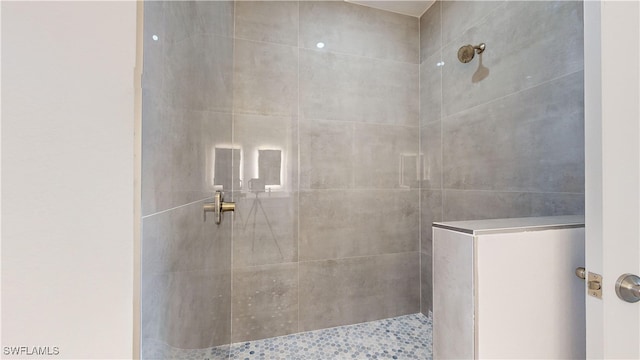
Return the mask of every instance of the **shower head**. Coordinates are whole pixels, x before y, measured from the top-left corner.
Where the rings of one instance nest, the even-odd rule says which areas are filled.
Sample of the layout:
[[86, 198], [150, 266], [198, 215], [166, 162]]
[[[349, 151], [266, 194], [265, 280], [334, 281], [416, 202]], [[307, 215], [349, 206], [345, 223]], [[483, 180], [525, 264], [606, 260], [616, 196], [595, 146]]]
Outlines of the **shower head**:
[[482, 53], [485, 49], [485, 43], [482, 43], [477, 46], [469, 45], [462, 46], [458, 51], [458, 59], [463, 63], [467, 63], [471, 61], [474, 57], [476, 53], [478, 54]]

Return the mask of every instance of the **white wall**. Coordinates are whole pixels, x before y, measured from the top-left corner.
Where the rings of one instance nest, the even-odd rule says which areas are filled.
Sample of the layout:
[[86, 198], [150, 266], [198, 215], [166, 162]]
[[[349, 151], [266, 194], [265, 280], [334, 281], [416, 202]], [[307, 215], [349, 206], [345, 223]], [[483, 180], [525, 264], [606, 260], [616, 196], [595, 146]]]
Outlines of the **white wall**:
[[640, 305], [622, 302], [615, 294], [615, 282], [620, 275], [627, 273], [640, 274], [640, 201], [640, 167], [640, 105], [638, 101], [640, 95], [640, 3], [636, 1], [603, 1], [601, 8], [601, 69], [602, 89], [601, 146], [602, 166], [602, 223], [603, 329], [603, 353], [605, 359], [640, 359], [640, 322]]
[[136, 56], [136, 2], [2, 2], [2, 337], [3, 354], [6, 346], [56, 346], [60, 348], [59, 358], [130, 358], [133, 352], [134, 306], [134, 71]]
[[585, 107], [586, 155], [586, 267], [588, 271], [603, 275], [602, 300], [587, 296], [587, 357], [597, 359], [640, 359], [640, 322], [640, 306], [619, 300], [615, 293], [615, 283], [619, 276], [626, 273], [640, 274], [640, 146], [640, 4], [636, 1], [585, 1]]

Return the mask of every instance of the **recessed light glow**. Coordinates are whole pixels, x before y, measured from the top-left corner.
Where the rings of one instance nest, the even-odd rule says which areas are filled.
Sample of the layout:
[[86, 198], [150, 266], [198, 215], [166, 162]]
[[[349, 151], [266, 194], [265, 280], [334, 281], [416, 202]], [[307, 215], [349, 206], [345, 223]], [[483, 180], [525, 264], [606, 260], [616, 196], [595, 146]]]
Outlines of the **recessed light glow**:
[[320, 49], [324, 48], [325, 44], [323, 42], [319, 42], [316, 44], [317, 48], [321, 48]]
[[154, 41], [158, 41], [158, 39], [159, 39], [157, 35], [153, 35], [152, 38]]

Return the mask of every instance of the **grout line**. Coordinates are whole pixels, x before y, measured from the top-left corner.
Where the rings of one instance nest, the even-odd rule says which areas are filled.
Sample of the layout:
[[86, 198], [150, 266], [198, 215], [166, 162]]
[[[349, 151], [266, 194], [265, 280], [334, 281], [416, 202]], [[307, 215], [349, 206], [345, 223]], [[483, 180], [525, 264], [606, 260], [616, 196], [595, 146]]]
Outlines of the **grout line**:
[[208, 109], [202, 110], [198, 109], [194, 109], [186, 107], [176, 107], [169, 105], [157, 105], [156, 108], [163, 110], [168, 109], [176, 111], [178, 110], [181, 111], [190, 112], [198, 114], [212, 114], [233, 115], [233, 109], [226, 110]]
[[303, 192], [305, 193], [312, 192], [335, 191], [396, 191], [400, 192], [417, 191], [421, 189], [417, 188], [378, 188], [372, 187], [368, 188], [362, 187], [357, 188], [337, 188], [315, 189], [311, 188], [305, 189], [300, 189], [299, 192]]
[[181, 205], [167, 209], [153, 213], [146, 215], [145, 215], [140, 218], [144, 219], [157, 215], [158, 215], [175, 210], [185, 207], [193, 205], [197, 203], [206, 201], [212, 199], [212, 197], [207, 197], [198, 200], [192, 201], [192, 202]]
[[343, 52], [328, 50], [321, 50], [313, 48], [301, 47], [301, 50], [306, 51], [323, 54], [326, 53], [340, 56], [356, 58], [361, 59], [366, 59], [374, 61], [385, 62], [406, 65], [420, 65], [417, 63], [392, 59], [371, 57], [371, 56], [360, 55]]
[[[388, 126], [408, 128], [414, 129], [420, 127], [419, 121], [418, 120], [418, 125], [394, 124], [381, 123], [377, 123], [361, 121], [346, 120], [338, 119], [320, 118], [314, 117], [303, 118], [305, 122], [330, 122], [348, 124], [362, 125], [383, 126]], [[418, 115], [418, 119], [420, 121], [419, 116]], [[419, 75], [419, 69], [418, 72]]]
[[297, 229], [296, 238], [297, 252], [296, 256], [297, 272], [297, 299], [296, 303], [297, 311], [297, 318], [296, 331], [300, 332], [301, 328], [300, 323], [300, 174], [301, 170], [300, 157], [300, 115], [300, 44], [300, 1], [297, 1], [298, 13], [297, 45], [297, 54], [298, 58], [297, 65], [297, 114], [296, 118], [297, 124], [296, 128], [297, 132], [297, 180], [296, 189], [297, 187], [297, 207], [296, 211]]
[[[234, 244], [235, 212], [233, 212], [230, 233], [230, 272], [230, 303], [229, 307], [230, 315], [229, 333], [228, 358], [229, 360], [231, 357], [231, 343], [233, 343], [233, 337], [234, 331], [233, 326], [234, 306], [233, 308], [234, 290]], [[232, 84], [234, 83], [235, 73], [234, 69], [236, 60], [236, 30], [237, 2], [233, 1], [233, 13], [232, 60]], [[231, 132], [231, 137], [232, 149], [236, 147], [234, 146], [235, 142], [235, 98], [232, 90], [232, 99]], [[233, 168], [235, 151], [231, 150], [231, 160], [232, 197], [234, 194], [233, 188], [234, 178], [234, 173]]]
[[[198, 33], [186, 35], [185, 37], [171, 41], [166, 40], [166, 44], [173, 45], [188, 41], [194, 41], [194, 37], [208, 38], [212, 37], [219, 38], [224, 38], [233, 40], [233, 35], [230, 36], [223, 34], [212, 32], [205, 32], [201, 33]], [[167, 1], [165, 2], [169, 2], [171, 1]], [[166, 34], [164, 34], [165, 36], [166, 38]]]
[[354, 161], [357, 153], [356, 138], [356, 128], [355, 124], [351, 124], [348, 128], [350, 145], [349, 163], [350, 181], [350, 188], [356, 188], [356, 174]]
[[[439, 220], [444, 221], [445, 206], [444, 187], [444, 170], [445, 166], [444, 161], [444, 157], [443, 116], [444, 107], [443, 78], [443, 67], [439, 66], [440, 80], [440, 114], [439, 118], [440, 126], [440, 170], [440, 207], [441, 211]], [[440, 35], [441, 45], [443, 45], [443, 32], [444, 24], [443, 13], [443, 2], [441, 2], [439, 10], [440, 12]], [[443, 61], [443, 47], [439, 48], [440, 57], [440, 61]], [[433, 257], [433, 237], [431, 240], [431, 246], [432, 252], [431, 256]], [[434, 269], [432, 260], [431, 276], [433, 277]], [[433, 305], [433, 296], [431, 302]], [[433, 280], [431, 282], [433, 285]]]
[[[275, 113], [271, 113], [267, 114], [263, 113], [248, 111], [241, 109], [237, 109], [232, 112], [237, 115], [250, 116], [258, 117], [277, 118], [289, 118], [293, 115], [290, 113], [280, 113], [282, 114]], [[266, 1], [270, 1], [272, 0], [268, 0]]]
[[418, 136], [418, 205], [418, 247], [419, 259], [418, 270], [419, 274], [418, 278], [419, 284], [419, 309], [421, 313], [423, 312], [422, 283], [422, 240], [422, 212], [423, 214], [422, 204], [423, 168], [424, 164], [423, 155], [421, 123], [422, 123], [422, 98], [421, 94], [422, 90], [422, 81], [421, 72], [422, 68], [421, 63], [421, 34], [421, 17], [418, 17], [418, 57], [419, 61], [418, 70], [418, 123], [419, 127]]
[[[440, 214], [439, 222], [444, 220], [445, 207], [444, 184], [444, 159], [443, 114], [444, 108], [443, 79], [443, 67], [439, 66], [440, 80], [440, 114], [439, 118], [440, 128], [440, 185]], [[433, 259], [433, 248], [434, 250], [433, 232], [431, 238], [431, 252], [430, 257], [431, 261], [430, 278], [431, 288], [430, 311], [432, 310], [434, 301], [433, 298], [433, 276], [435, 267]], [[440, 29], [441, 45], [443, 41], [443, 33], [444, 23], [442, 7], [443, 9], [443, 3], [441, 1], [439, 12], [440, 10]], [[442, 61], [443, 56], [442, 47], [440, 48], [440, 61]]]
[[249, 265], [237, 267], [234, 269], [239, 270], [241, 269], [246, 270], [261, 268], [266, 267], [284, 266], [297, 264], [297, 263], [296, 259], [292, 261], [276, 263], [268, 263], [256, 265]]
[[[389, 14], [401, 15], [402, 16], [417, 19], [421, 19], [419, 18], [423, 15], [422, 14], [418, 16], [406, 13], [404, 13], [384, 8], [379, 8], [374, 6], [375, 2], [373, 4], [367, 5], [361, 4], [357, 2], [355, 2], [351, 0], [343, 0], [349, 4], [364, 7], [370, 11], [376, 11], [383, 12]], [[427, 11], [429, 9], [425, 9], [423, 13]]]
[[[441, 38], [441, 46], [437, 49], [435, 49], [434, 53], [426, 57], [428, 58], [434, 55], [439, 51], [441, 51], [445, 48], [457, 42], [466, 43], [461, 40], [469, 30], [487, 21], [487, 19], [500, 9], [502, 7], [506, 6], [509, 0], [498, 0], [503, 3], [495, 6], [495, 8], [491, 10], [486, 14], [472, 23], [468, 24], [468, 26], [459, 31], [459, 35], [456, 36], [449, 41], [445, 45], [444, 41], [443, 30], [442, 22], [443, 24], [443, 16], [442, 5], [448, 0], [436, 0], [441, 2], [440, 7], [440, 22], [441, 32], [440, 30]], [[526, 0], [516, 0], [519, 1], [528, 1]]]
[[499, 190], [477, 189], [464, 189], [446, 188], [441, 189], [444, 191], [473, 192], [477, 192], [496, 193], [515, 193], [538, 194], [554, 194], [575, 195], [584, 195], [584, 192], [564, 192], [542, 191], [518, 190]]
[[243, 41], [268, 45], [273, 45], [292, 48], [298, 48], [298, 46], [296, 43], [295, 45], [278, 42], [274, 41], [260, 40], [253, 39], [246, 37], [240, 36], [236, 36], [235, 39]]
[[[580, 69], [578, 70], [563, 74], [528, 87], [523, 88], [511, 93], [495, 98], [489, 100], [485, 102], [475, 105], [471, 107], [460, 110], [454, 113], [443, 116], [442, 112], [443, 110], [441, 108], [441, 119], [447, 119], [473, 110], [477, 110], [477, 108], [505, 99], [509, 97], [514, 96], [519, 94], [548, 84], [584, 71], [584, 69]], [[443, 101], [440, 108], [444, 107]], [[441, 86], [442, 89], [442, 83]]]
[[398, 255], [407, 254], [420, 253], [420, 250], [415, 250], [411, 251], [406, 251], [387, 253], [378, 254], [362, 255], [351, 256], [343, 257], [331, 258], [315, 259], [299, 261], [299, 263], [305, 263], [323, 262], [332, 261], [349, 260], [365, 258], [370, 258], [384, 256]]
[[[322, 54], [330, 54], [361, 59], [366, 59], [376, 61], [387, 62], [406, 65], [419, 65], [419, 63], [412, 62], [385, 58], [380, 58], [337, 51], [331, 50], [320, 50], [316, 48], [310, 47], [305, 47], [300, 45], [300, 37], [299, 35], [300, 31], [298, 30], [298, 45], [292, 45], [274, 42], [264, 41], [239, 37], [235, 39], [239, 40], [259, 44], [279, 46], [282, 47], [295, 48], [299, 51], [307, 51]], [[298, 20], [298, 28], [299, 30], [300, 25]]]

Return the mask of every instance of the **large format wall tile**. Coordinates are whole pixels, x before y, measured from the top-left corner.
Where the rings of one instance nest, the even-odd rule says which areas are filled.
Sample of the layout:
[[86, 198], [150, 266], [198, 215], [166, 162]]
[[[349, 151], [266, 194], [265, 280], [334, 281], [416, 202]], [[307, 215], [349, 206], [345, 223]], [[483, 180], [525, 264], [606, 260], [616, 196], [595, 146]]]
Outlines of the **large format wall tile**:
[[[528, 2], [484, 1], [442, 1], [433, 5], [421, 19], [420, 116], [421, 128], [421, 151], [424, 163], [421, 196], [421, 311], [427, 313], [433, 306], [433, 301], [452, 301], [440, 299], [433, 293], [432, 254], [432, 222], [479, 219], [577, 214], [584, 214], [583, 84], [582, 80], [583, 58], [582, 3], [561, 1]], [[457, 53], [460, 45], [486, 43], [486, 51], [466, 65], [458, 62]]]
[[190, 110], [205, 110], [227, 112], [231, 112], [233, 89], [233, 80], [232, 76], [233, 64], [233, 39], [229, 37], [195, 34], [185, 39], [175, 42], [164, 41], [163, 47], [164, 53], [162, 96], [166, 105], [177, 109]]
[[171, 195], [171, 176], [166, 175], [171, 164], [172, 146], [168, 143], [171, 139], [170, 130], [172, 126], [171, 116], [167, 116], [167, 111], [160, 107], [161, 103], [154, 92], [143, 88], [142, 101], [142, 116], [141, 157], [141, 207], [142, 215], [147, 215], [155, 212], [159, 209], [169, 208], [173, 199]]
[[424, 126], [431, 122], [440, 120], [442, 116], [442, 66], [439, 66], [441, 58], [441, 54], [439, 50], [437, 52], [423, 61], [420, 66], [420, 125]]
[[203, 202], [198, 202], [172, 210], [155, 214], [142, 219], [142, 244], [143, 252], [141, 262], [143, 276], [169, 272], [206, 270], [212, 272], [229, 272], [231, 265], [231, 221], [225, 221], [219, 225], [215, 224], [213, 216], [209, 215], [206, 221], [203, 220]]
[[297, 46], [298, 38], [298, 2], [294, 1], [237, 1], [235, 11], [236, 20], [235, 31], [236, 38], [277, 43], [294, 46]]
[[433, 257], [431, 253], [420, 253], [421, 261], [420, 265], [421, 271], [421, 279], [420, 277], [421, 285], [421, 311], [424, 315], [428, 316], [430, 311], [433, 311]]
[[419, 178], [418, 161], [418, 133], [414, 127], [355, 123], [336, 121], [308, 120], [300, 123], [300, 183], [301, 189], [318, 189], [375, 188], [384, 189], [417, 187]]
[[585, 211], [585, 193], [533, 193], [531, 196], [531, 216], [544, 216], [567, 215], [584, 215]]
[[441, 135], [442, 124], [440, 121], [436, 121], [420, 128], [422, 162], [422, 174], [421, 189], [439, 189], [442, 185], [442, 133]]
[[418, 118], [418, 101], [417, 97], [419, 82], [418, 65], [365, 58], [312, 50], [300, 50], [300, 108], [304, 118], [313, 119], [340, 120], [413, 126], [417, 126]]
[[404, 187], [418, 188], [418, 147], [419, 135], [415, 127], [410, 127], [386, 125], [354, 124], [354, 144], [352, 153], [354, 178], [354, 188], [382, 188], [386, 189]]
[[422, 16], [420, 19], [420, 61], [423, 62], [428, 58], [436, 54], [442, 46], [442, 21], [441, 15], [442, 1], [436, 1]]
[[[477, 44], [483, 42], [487, 45], [485, 52], [468, 64], [460, 63], [457, 59], [458, 48], [464, 44], [455, 42], [443, 47], [443, 113], [447, 116], [486, 102], [583, 69], [583, 47], [582, 2], [560, 1], [515, 1], [505, 3], [499, 11], [494, 11], [481, 23], [470, 29], [463, 35], [464, 43]], [[479, 77], [477, 72], [482, 61], [484, 75]]]
[[147, 276], [142, 283], [141, 306], [141, 337], [143, 341], [150, 340], [156, 340], [177, 348], [189, 349], [211, 347], [229, 343], [231, 330], [231, 273], [215, 273], [204, 271], [194, 271], [192, 272], [176, 272]]
[[[213, 186], [212, 172], [213, 162], [213, 154], [217, 145], [231, 143], [231, 115], [222, 113], [182, 110], [161, 107], [149, 97], [143, 99], [142, 144], [142, 214], [147, 215], [212, 196]], [[226, 167], [231, 172], [231, 164]]]
[[[282, 191], [289, 192], [297, 189], [298, 143], [297, 117], [284, 117], [253, 115], [235, 114], [234, 119], [233, 143], [235, 148], [241, 149], [242, 167], [240, 183], [235, 182], [242, 187], [233, 190], [250, 190], [250, 179], [262, 178], [268, 188], [275, 192]], [[280, 152], [280, 156], [275, 156], [280, 161], [269, 161], [269, 157], [261, 158], [264, 150]], [[275, 182], [279, 179], [279, 185]]]
[[347, 54], [415, 63], [419, 62], [418, 20], [413, 17], [388, 12], [340, 1], [324, 1], [320, 2], [306, 1], [300, 1], [300, 47], [310, 49], [316, 49], [317, 42], [322, 42], [326, 45], [323, 50]]
[[419, 226], [418, 190], [390, 190], [375, 192], [368, 190], [350, 190], [342, 191], [321, 190], [300, 192], [300, 260], [334, 259], [347, 257], [413, 251], [418, 250]]
[[443, 220], [449, 221], [466, 220], [539, 216], [574, 215], [584, 215], [584, 194], [566, 193], [547, 193], [513, 192], [487, 191], [459, 190], [445, 190]]
[[[234, 28], [234, 1], [163, 1], [165, 15], [164, 13], [167, 41], [174, 42], [182, 41], [195, 35], [217, 35], [227, 37], [232, 37]], [[145, 22], [147, 14], [145, 12]], [[214, 46], [210, 49], [216, 49]]]
[[298, 331], [298, 264], [271, 265], [234, 270], [233, 287], [233, 329], [232, 342], [255, 340], [289, 334]]
[[270, 194], [263, 192], [249, 192], [240, 197], [236, 195], [234, 199], [236, 203], [236, 209], [234, 213], [233, 264], [234, 268], [259, 265], [295, 262], [298, 257], [298, 200], [297, 193], [282, 192]]
[[432, 226], [433, 222], [442, 221], [443, 213], [443, 206], [442, 190], [421, 190], [421, 232], [420, 251], [421, 261], [420, 265], [421, 269], [420, 283], [421, 293], [421, 312], [426, 315], [433, 310], [433, 268], [432, 264], [433, 256], [433, 239]]
[[203, 222], [202, 211], [203, 201], [144, 218], [142, 224], [142, 288], [141, 323], [143, 340], [153, 339], [177, 348], [203, 348], [228, 343], [230, 339], [231, 293], [231, 223], [227, 221], [217, 226], [211, 217]]
[[[156, 91], [160, 91], [163, 82], [164, 46], [165, 39], [164, 12], [165, 3], [160, 1], [146, 1], [144, 5], [143, 42], [143, 63], [142, 86], [145, 89], [153, 89]], [[158, 40], [153, 40], [156, 35]]]
[[442, 44], [445, 45], [457, 40], [461, 43], [456, 46], [462, 46], [466, 44], [464, 37], [460, 38], [466, 30], [477, 24], [482, 22], [486, 16], [491, 15], [492, 12], [504, 4], [504, 1], [445, 1], [439, 1], [442, 6], [442, 17], [443, 21], [442, 36]]
[[300, 189], [325, 189], [348, 188], [353, 187], [353, 160], [351, 156], [353, 139], [353, 124], [333, 121], [300, 121]]
[[489, 219], [494, 218], [505, 218], [539, 216], [578, 215], [584, 215], [584, 193], [556, 193], [522, 192], [485, 191], [463, 190], [444, 190], [444, 197], [443, 220], [448, 221]]
[[404, 253], [336, 260], [300, 262], [300, 300], [300, 330], [305, 331], [375, 320], [418, 312], [420, 308], [418, 252]]
[[583, 96], [583, 72], [578, 72], [545, 84], [472, 109], [443, 120], [444, 188], [513, 191], [566, 192], [584, 193], [584, 127]]
[[584, 193], [556, 193], [493, 191], [469, 190], [448, 190], [444, 189], [444, 198], [443, 221], [495, 219], [518, 217], [567, 215], [584, 215]]
[[531, 193], [523, 192], [478, 191], [468, 190], [444, 190], [443, 221], [476, 220], [500, 218], [526, 217], [531, 216]]
[[443, 205], [442, 190], [421, 190], [421, 247], [420, 251], [427, 254], [432, 254], [432, 226], [433, 222], [443, 221]]
[[294, 47], [236, 39], [235, 44], [233, 100], [234, 100], [234, 113], [241, 113], [286, 116], [296, 115], [298, 104], [298, 50]]
[[[217, 146], [231, 143], [233, 79], [233, 2], [145, 2], [142, 146], [142, 216], [141, 328], [142, 348], [147, 351], [155, 346], [181, 348], [205, 348], [229, 343], [231, 339], [231, 221], [216, 226], [212, 218], [203, 221], [203, 201], [211, 196], [213, 189], [214, 152]], [[230, 173], [232, 169], [230, 163], [217, 168]]]

